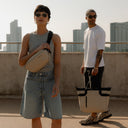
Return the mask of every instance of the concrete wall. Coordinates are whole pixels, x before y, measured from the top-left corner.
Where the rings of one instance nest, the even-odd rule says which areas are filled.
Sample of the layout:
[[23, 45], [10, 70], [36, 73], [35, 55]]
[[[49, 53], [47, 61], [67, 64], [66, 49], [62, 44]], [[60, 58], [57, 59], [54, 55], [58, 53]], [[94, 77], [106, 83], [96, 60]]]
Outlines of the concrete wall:
[[[128, 53], [104, 53], [105, 67], [105, 68], [102, 85], [104, 86], [102, 87], [112, 87], [112, 96], [128, 96], [128, 66], [127, 68], [128, 60]], [[18, 64], [18, 54], [14, 53], [1, 53], [0, 56], [0, 95], [21, 95], [26, 71], [24, 67], [20, 67]], [[63, 53], [61, 63], [62, 63], [61, 70], [61, 81], [60, 90], [62, 95], [76, 95], [76, 94], [75, 86], [82, 87], [84, 86], [84, 79], [83, 75], [80, 74], [80, 67], [82, 62], [83, 56], [83, 54], [81, 53]]]

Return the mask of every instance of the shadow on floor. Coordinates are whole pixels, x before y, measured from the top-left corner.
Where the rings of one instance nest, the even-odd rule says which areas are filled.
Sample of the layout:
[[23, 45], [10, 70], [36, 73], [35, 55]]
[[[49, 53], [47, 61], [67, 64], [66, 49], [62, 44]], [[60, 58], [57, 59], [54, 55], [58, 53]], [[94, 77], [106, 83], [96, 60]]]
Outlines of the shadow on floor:
[[105, 125], [107, 124], [105, 123], [113, 125], [111, 127], [113, 126], [114, 128], [116, 126], [120, 128], [128, 128], [122, 125], [124, 124], [122, 124], [116, 121], [104, 121], [97, 124], [93, 125], [91, 125], [81, 126], [84, 128], [84, 127], [88, 128], [86, 127], [90, 127], [94, 128], [92, 127], [105, 128], [111, 128]]

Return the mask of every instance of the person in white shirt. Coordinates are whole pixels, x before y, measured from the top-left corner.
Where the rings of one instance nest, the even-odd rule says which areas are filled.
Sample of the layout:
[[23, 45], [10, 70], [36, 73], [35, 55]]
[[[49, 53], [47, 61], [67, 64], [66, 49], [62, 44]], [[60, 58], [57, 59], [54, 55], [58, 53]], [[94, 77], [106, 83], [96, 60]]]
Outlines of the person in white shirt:
[[[99, 26], [95, 23], [96, 21], [97, 15], [95, 11], [96, 10], [90, 9], [86, 11], [86, 19], [88, 23], [88, 27], [85, 31], [84, 36], [84, 46], [83, 44], [84, 52], [84, 57], [82, 65], [80, 69], [80, 72], [85, 75], [85, 88], [88, 88], [89, 84], [89, 79], [90, 77], [91, 87], [93, 89], [97, 89], [101, 87], [101, 83], [103, 74], [104, 68], [103, 52], [105, 47], [105, 31]], [[80, 121], [81, 125], [85, 125], [97, 123], [100, 121], [102, 121], [107, 118], [108, 118], [112, 115], [109, 110], [108, 111], [101, 113], [98, 114], [94, 112], [90, 114], [86, 120], [84, 120]]]

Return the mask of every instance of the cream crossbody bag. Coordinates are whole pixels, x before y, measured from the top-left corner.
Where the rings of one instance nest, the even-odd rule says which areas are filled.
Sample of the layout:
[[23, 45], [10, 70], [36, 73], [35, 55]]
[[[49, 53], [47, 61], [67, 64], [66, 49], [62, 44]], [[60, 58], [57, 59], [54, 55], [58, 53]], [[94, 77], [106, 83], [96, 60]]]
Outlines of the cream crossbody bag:
[[[46, 65], [47, 65], [50, 59], [50, 57], [51, 51], [47, 49], [44, 49], [39, 51], [31, 57], [27, 62], [25, 66], [27, 70], [29, 70], [31, 72], [37, 72]], [[50, 46], [50, 44], [53, 34], [53, 32], [49, 31], [47, 41], [47, 42]]]

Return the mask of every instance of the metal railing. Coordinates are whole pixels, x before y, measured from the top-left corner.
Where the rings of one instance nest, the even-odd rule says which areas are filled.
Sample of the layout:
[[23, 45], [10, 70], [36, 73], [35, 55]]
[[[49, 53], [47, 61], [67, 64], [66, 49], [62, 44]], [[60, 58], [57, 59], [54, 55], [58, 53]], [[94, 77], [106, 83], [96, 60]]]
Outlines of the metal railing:
[[[128, 52], [128, 42], [106, 42], [105, 45], [105, 52]], [[64, 52], [82, 52], [84, 51], [83, 46], [83, 42], [76, 42], [78, 43], [70, 42], [62, 42], [62, 44], [61, 51]], [[0, 42], [0, 52], [12, 52], [19, 53], [21, 48], [21, 42]]]
[[0, 42], [0, 52], [12, 52], [19, 53], [21, 48], [21, 42]]
[[[105, 52], [128, 52], [128, 42], [106, 42], [105, 45]], [[84, 51], [83, 47], [83, 43], [81, 42], [77, 43], [69, 42], [62, 42], [62, 47], [64, 44], [65, 49], [62, 49], [62, 52], [83, 52]]]

